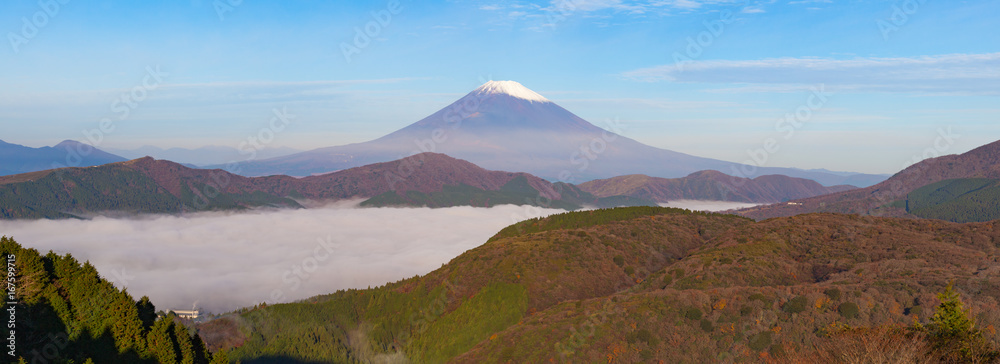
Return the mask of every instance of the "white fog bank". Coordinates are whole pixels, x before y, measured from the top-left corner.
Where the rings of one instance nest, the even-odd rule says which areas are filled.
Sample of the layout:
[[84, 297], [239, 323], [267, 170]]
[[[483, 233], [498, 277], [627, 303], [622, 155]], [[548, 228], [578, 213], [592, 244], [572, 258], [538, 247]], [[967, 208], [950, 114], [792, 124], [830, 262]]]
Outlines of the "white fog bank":
[[90, 261], [104, 277], [137, 298], [147, 294], [159, 310], [188, 309], [194, 305], [208, 311], [219, 313], [264, 302], [287, 302], [348, 288], [366, 288], [430, 272], [464, 252], [485, 243], [487, 239], [514, 220], [565, 212], [560, 210], [504, 205], [491, 208], [456, 207], [435, 209], [423, 208], [356, 208], [356, 204], [339, 204], [315, 209], [260, 211], [237, 213], [208, 213], [179, 216], [153, 216], [125, 219], [99, 217], [84, 221], [72, 220], [0, 221], [0, 235], [11, 236], [23, 246], [37, 249], [43, 253], [52, 250], [60, 254], [70, 253], [80, 261]]
[[694, 211], [704, 211], [713, 212], [750, 207], [761, 205], [760, 203], [752, 203], [725, 201], [692, 200], [674, 200], [666, 203], [660, 203], [659, 205], [663, 207], [669, 207], [686, 209]]

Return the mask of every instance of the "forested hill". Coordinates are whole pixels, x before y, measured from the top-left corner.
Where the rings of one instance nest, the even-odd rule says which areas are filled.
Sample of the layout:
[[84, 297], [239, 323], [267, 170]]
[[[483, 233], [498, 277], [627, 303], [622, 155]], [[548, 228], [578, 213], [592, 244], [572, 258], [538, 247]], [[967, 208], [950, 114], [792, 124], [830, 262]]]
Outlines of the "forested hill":
[[0, 219], [76, 218], [101, 214], [170, 213], [244, 209], [261, 207], [302, 208], [298, 201], [332, 201], [344, 199], [366, 199], [362, 206], [426, 206], [430, 207], [471, 206], [487, 207], [502, 204], [531, 205], [572, 210], [586, 205], [599, 207], [655, 205], [651, 200], [625, 196], [594, 196], [567, 183], [553, 183], [525, 173], [486, 170], [466, 161], [435, 153], [423, 153], [394, 161], [369, 165], [323, 175], [298, 178], [286, 176], [244, 177], [221, 170], [192, 169], [173, 162], [146, 158], [86, 168], [67, 168], [0, 177]]
[[[782, 203], [745, 209], [740, 211], [741, 215], [756, 219], [762, 219], [814, 212], [848, 213], [877, 216], [918, 217], [930, 217], [963, 222], [984, 221], [995, 215], [989, 211], [1000, 204], [997, 193], [985, 193], [977, 195], [947, 197], [951, 188], [962, 195], [973, 191], [964, 189], [967, 183], [937, 185], [942, 181], [963, 179], [1000, 180], [1000, 140], [959, 155], [949, 155], [926, 159], [912, 165], [897, 173], [885, 181], [870, 187], [795, 200], [790, 203]], [[911, 212], [906, 205], [906, 201], [917, 189], [924, 189], [913, 195], [919, 199], [925, 194], [940, 190], [935, 198], [955, 198], [959, 200], [947, 206], [948, 212], [941, 214], [922, 212]], [[934, 185], [929, 189], [924, 187]]]
[[771, 203], [815, 196], [855, 189], [857, 187], [844, 185], [826, 187], [812, 180], [781, 175], [764, 175], [752, 179], [726, 175], [717, 171], [706, 170], [693, 173], [683, 178], [662, 178], [643, 175], [629, 175], [585, 182], [579, 185], [581, 189], [598, 196], [622, 195], [649, 199], [663, 203], [681, 199]]
[[249, 179], [218, 171], [192, 169], [172, 162], [144, 158], [135, 160], [92, 167], [78, 168], [67, 168], [0, 177], [0, 219], [77, 218], [95, 214], [168, 213], [221, 210], [236, 210], [262, 206], [285, 207], [301, 207], [295, 200], [256, 189]]
[[14, 344], [13, 356], [9, 354], [10, 348], [4, 349], [3, 362], [50, 363], [164, 363], [221, 364], [229, 362], [225, 353], [211, 354], [198, 335], [190, 335], [188, 327], [174, 320], [174, 316], [158, 317], [154, 305], [144, 296], [137, 302], [127, 292], [119, 290], [100, 276], [92, 265], [79, 262], [70, 255], [61, 256], [50, 252], [44, 256], [34, 249], [25, 249], [11, 238], [0, 237], [0, 255], [8, 264], [7, 279], [15, 288], [14, 300], [6, 297], [4, 307], [6, 328], [3, 332], [5, 338], [9, 338], [10, 323], [6, 318], [13, 316]]
[[[371, 289], [342, 291], [293, 303], [256, 308], [197, 326], [211, 347], [233, 348], [229, 355], [246, 361], [282, 358], [302, 362], [538, 363], [542, 362], [673, 363], [786, 361], [794, 363], [835, 362], [851, 356], [859, 362], [876, 353], [909, 362], [947, 358], [949, 363], [997, 357], [991, 348], [1000, 342], [1000, 278], [1000, 223], [955, 224], [941, 221], [814, 214], [756, 222], [732, 215], [696, 213], [676, 209], [637, 207], [574, 212], [524, 221], [504, 229], [483, 245], [464, 253], [433, 272]], [[954, 336], [942, 331], [938, 313], [949, 311], [955, 315], [972, 317]], [[956, 336], [967, 340], [949, 347]]]
[[931, 218], [957, 222], [979, 222], [1000, 219], [1000, 180], [983, 178], [965, 178], [963, 179], [950, 179], [927, 185], [910, 192], [905, 199], [894, 202], [895, 205], [905, 208], [907, 212], [913, 215], [925, 218]]

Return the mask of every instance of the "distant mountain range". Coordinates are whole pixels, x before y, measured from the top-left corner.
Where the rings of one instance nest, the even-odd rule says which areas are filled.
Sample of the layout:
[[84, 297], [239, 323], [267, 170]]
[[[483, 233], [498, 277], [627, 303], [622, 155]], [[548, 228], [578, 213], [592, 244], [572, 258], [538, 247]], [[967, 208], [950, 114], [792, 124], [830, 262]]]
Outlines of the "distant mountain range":
[[[147, 156], [157, 159], [168, 160], [183, 164], [201, 166], [216, 164], [224, 164], [232, 162], [244, 162], [251, 156], [247, 152], [242, 153], [237, 148], [222, 146], [206, 146], [194, 149], [176, 148], [165, 149], [152, 146], [144, 146], [136, 149], [126, 149], [104, 148], [109, 152], [122, 156], [128, 159], [135, 159]], [[279, 157], [301, 152], [301, 150], [283, 147], [254, 150], [253, 159], [265, 159]]]
[[930, 217], [959, 222], [972, 221], [983, 221], [1000, 218], [1000, 189], [996, 188], [1000, 175], [1000, 140], [980, 147], [960, 155], [949, 155], [923, 160], [899, 172], [883, 182], [866, 188], [795, 200], [785, 203], [756, 207], [743, 210], [739, 214], [757, 219], [794, 215], [813, 212], [831, 212], [881, 216], [911, 216]]
[[124, 161], [127, 159], [107, 152], [88, 145], [71, 140], [67, 140], [51, 147], [34, 148], [5, 142], [0, 139], [0, 176], [24, 173], [66, 167], [86, 167]]
[[[637, 174], [668, 178], [679, 178], [701, 170], [713, 170], [742, 177], [753, 177], [776, 174], [811, 179], [827, 186], [846, 184], [868, 186], [883, 180], [888, 176], [772, 167], [756, 167], [690, 155], [649, 146], [615, 133], [620, 126], [609, 125], [607, 130], [595, 126], [515, 81], [490, 81], [443, 109], [406, 127], [372, 141], [317, 149], [281, 157], [245, 162], [237, 173], [248, 176], [279, 175], [307, 176], [397, 159], [421, 152], [436, 152], [467, 160], [488, 169], [526, 172], [550, 180], [576, 183], [595, 179]], [[220, 164], [213, 168], [226, 168]]]
[[400, 160], [355, 168], [330, 174], [301, 178], [278, 176], [249, 178], [218, 170], [194, 169], [169, 161], [156, 160], [149, 157], [95, 167], [52, 170], [0, 177], [0, 219], [72, 218], [101, 214], [146, 213], [174, 213], [268, 207], [301, 208], [301, 201], [330, 201], [359, 198], [368, 199], [361, 204], [365, 206], [420, 206], [441, 207], [461, 205], [490, 206], [501, 204], [531, 205], [572, 210], [586, 205], [600, 207], [646, 205], [655, 205], [652, 201], [624, 196], [595, 197], [568, 184], [554, 184], [526, 173], [488, 171], [465, 161], [434, 153], [424, 153]]
[[[766, 202], [786, 196], [774, 189], [786, 188], [793, 193], [810, 194], [826, 193], [843, 187], [825, 188], [812, 181], [781, 176], [764, 176], [722, 189], [720, 181], [730, 181], [724, 174], [712, 171], [699, 172], [678, 181], [651, 179], [646, 185], [632, 188], [616, 179], [578, 186], [561, 182], [553, 183], [528, 173], [490, 171], [469, 162], [437, 153], [422, 153], [404, 159], [358, 167], [328, 174], [299, 178], [284, 176], [244, 177], [221, 170], [194, 169], [171, 161], [156, 160], [151, 157], [87, 168], [67, 168], [0, 177], [0, 219], [64, 218], [86, 217], [97, 214], [170, 213], [223, 210], [237, 210], [262, 207], [297, 208], [318, 203], [347, 199], [363, 199], [361, 206], [418, 206], [441, 207], [465, 205], [486, 207], [504, 204], [527, 205], [574, 210], [583, 207], [603, 207], [652, 205], [670, 198], [710, 199], [727, 201]], [[647, 194], [641, 192], [650, 188], [659, 193]], [[674, 188], [676, 193], [667, 195], [668, 188]]]
[[671, 179], [638, 175], [629, 175], [585, 182], [579, 185], [580, 189], [598, 196], [620, 195], [654, 200], [661, 203], [684, 199], [770, 203], [849, 190], [857, 187], [845, 185], [826, 187], [812, 180], [790, 177], [782, 175], [769, 175], [757, 177], [753, 179], [734, 178], [717, 171], [699, 171], [682, 178]]

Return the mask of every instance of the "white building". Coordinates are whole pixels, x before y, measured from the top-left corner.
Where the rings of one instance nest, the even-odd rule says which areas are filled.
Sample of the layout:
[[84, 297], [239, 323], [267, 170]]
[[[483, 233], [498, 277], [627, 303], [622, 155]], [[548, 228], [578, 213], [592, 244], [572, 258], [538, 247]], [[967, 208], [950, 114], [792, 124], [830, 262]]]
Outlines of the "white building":
[[197, 319], [200, 315], [200, 310], [194, 309], [196, 310], [173, 310], [173, 311], [177, 316], [181, 318], [192, 319]]

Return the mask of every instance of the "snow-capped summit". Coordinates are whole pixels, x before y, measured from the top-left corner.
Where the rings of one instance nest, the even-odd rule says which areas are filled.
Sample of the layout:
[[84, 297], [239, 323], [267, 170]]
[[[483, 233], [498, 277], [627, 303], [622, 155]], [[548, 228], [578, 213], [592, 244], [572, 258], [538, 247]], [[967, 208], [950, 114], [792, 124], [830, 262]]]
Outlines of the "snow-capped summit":
[[551, 101], [515, 81], [488, 81], [470, 93], [470, 95], [481, 96], [490, 96], [503, 94], [533, 102], [551, 102]]

